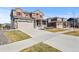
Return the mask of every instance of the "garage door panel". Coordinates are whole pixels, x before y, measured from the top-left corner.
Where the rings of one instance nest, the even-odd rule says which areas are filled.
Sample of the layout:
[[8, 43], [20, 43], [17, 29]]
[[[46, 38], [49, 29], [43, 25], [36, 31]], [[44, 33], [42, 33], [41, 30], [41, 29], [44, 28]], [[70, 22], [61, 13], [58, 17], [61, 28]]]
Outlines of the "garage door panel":
[[33, 27], [33, 23], [22, 22], [18, 22], [18, 28], [21, 29], [32, 29]]

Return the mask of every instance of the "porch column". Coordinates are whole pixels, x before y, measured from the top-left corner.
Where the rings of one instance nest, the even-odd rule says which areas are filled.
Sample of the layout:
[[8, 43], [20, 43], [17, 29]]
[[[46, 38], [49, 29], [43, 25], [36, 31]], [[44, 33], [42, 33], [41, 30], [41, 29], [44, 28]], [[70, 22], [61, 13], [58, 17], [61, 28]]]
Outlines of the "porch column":
[[37, 19], [34, 19], [34, 28], [36, 28], [37, 24]]
[[46, 22], [46, 28], [48, 24], [48, 23], [47, 19]]
[[34, 29], [36, 26], [35, 22], [36, 23], [35, 19], [34, 18]]
[[16, 28], [18, 28], [18, 22], [16, 22]]
[[16, 19], [15, 22], [15, 28], [18, 28], [18, 21], [17, 20], [19, 19]]
[[42, 28], [42, 23], [43, 23], [41, 18], [41, 26]]

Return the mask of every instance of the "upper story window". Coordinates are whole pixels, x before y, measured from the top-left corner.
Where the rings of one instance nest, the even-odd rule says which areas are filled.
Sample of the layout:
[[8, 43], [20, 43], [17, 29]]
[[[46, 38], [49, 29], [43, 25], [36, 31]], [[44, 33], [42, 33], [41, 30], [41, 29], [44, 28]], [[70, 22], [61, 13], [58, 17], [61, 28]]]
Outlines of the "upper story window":
[[41, 18], [44, 16], [40, 15]]
[[29, 16], [29, 14], [26, 14], [26, 16]]
[[38, 13], [35, 15], [40, 15]]
[[35, 17], [37, 15], [34, 13], [33, 12], [32, 17]]
[[27, 14], [26, 16], [28, 16]]
[[17, 16], [21, 16], [21, 13], [19, 12], [17, 12]]

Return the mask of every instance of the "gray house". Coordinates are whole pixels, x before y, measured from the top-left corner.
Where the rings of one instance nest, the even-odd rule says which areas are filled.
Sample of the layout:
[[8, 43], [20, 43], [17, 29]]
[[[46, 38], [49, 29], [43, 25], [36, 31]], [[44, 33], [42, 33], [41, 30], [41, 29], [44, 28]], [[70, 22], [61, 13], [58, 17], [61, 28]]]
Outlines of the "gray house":
[[67, 18], [55, 17], [51, 17], [53, 18], [47, 18], [47, 27], [58, 28], [63, 28], [67, 27], [67, 21], [66, 23]]
[[79, 28], [79, 18], [70, 18], [66, 21], [68, 21], [70, 27], [72, 27]]

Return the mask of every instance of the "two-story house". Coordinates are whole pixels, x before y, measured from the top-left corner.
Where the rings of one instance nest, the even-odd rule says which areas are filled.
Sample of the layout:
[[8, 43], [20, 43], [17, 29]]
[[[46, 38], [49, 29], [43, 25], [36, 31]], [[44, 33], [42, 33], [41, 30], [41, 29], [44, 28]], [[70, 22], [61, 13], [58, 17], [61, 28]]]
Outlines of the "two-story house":
[[11, 28], [18, 28], [18, 21], [22, 22], [26, 22], [27, 20], [35, 22], [34, 23], [34, 28], [37, 26], [41, 26], [42, 25], [43, 13], [38, 10], [37, 10], [33, 12], [29, 12], [23, 11], [23, 10], [19, 8], [14, 8], [16, 9], [12, 9], [11, 12], [10, 16], [11, 18]]
[[69, 25], [70, 28], [74, 27], [75, 28], [79, 28], [79, 18], [69, 18], [67, 21]]
[[68, 19], [65, 18], [57, 17], [53, 17], [51, 18], [47, 18], [47, 27], [54, 28], [65, 28], [67, 23], [66, 20]]

